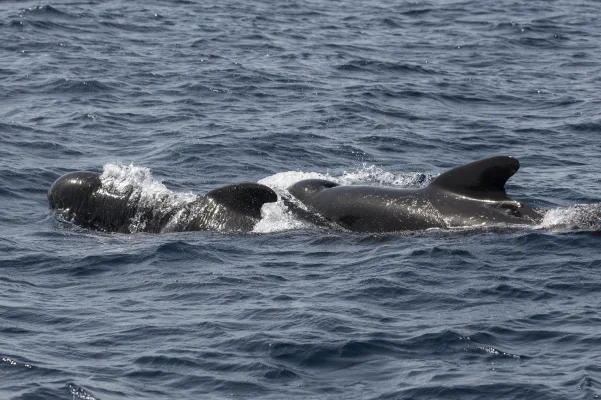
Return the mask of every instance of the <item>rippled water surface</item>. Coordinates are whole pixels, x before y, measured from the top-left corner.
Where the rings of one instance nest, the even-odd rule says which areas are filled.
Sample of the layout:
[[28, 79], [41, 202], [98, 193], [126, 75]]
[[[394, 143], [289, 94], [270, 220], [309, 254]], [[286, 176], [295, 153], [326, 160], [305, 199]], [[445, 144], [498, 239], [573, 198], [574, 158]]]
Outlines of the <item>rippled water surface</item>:
[[[0, 399], [187, 399], [214, 398], [315, 399], [593, 399], [601, 396], [601, 207], [601, 20], [597, 1], [304, 1], [106, 1], [0, 1]], [[421, 188], [446, 169], [492, 155], [514, 155], [523, 168], [508, 182], [507, 191], [517, 200], [549, 210], [542, 224], [532, 227], [507, 226], [370, 235], [320, 227], [295, 219], [280, 202], [263, 207], [263, 221], [249, 234], [210, 232], [123, 235], [93, 232], [58, 220], [48, 210], [46, 191], [59, 175], [75, 170], [105, 171], [152, 196], [167, 192], [179, 199], [234, 182], [262, 182], [284, 195], [288, 186], [306, 177], [324, 177], [344, 183]]]

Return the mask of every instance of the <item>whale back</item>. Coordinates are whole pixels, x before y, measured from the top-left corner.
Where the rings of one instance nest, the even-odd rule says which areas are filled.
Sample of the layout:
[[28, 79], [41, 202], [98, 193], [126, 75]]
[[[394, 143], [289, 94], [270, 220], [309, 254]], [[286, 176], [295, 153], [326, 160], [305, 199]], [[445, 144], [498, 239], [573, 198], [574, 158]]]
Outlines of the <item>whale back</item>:
[[448, 191], [463, 196], [480, 200], [503, 201], [511, 201], [505, 191], [505, 185], [508, 179], [518, 171], [520, 165], [518, 160], [512, 157], [506, 156], [497, 156], [474, 162], [454, 168], [438, 176], [429, 186]]
[[386, 232], [506, 223], [511, 224], [531, 224], [538, 223], [543, 219], [544, 212], [509, 198], [505, 191], [505, 182], [519, 170], [519, 162], [511, 157], [500, 156], [481, 160], [452, 169], [441, 174], [426, 188], [414, 189], [372, 186], [340, 186], [333, 182], [321, 180], [306, 180], [298, 182], [288, 188], [289, 193], [307, 208], [308, 212], [317, 213], [327, 221], [353, 231], [366, 232]]

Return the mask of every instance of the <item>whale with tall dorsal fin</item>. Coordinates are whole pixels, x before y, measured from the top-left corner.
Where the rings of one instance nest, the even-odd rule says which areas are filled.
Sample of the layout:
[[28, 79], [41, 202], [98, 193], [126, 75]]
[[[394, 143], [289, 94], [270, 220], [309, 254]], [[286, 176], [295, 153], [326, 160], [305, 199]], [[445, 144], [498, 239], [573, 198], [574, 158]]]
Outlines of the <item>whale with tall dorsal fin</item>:
[[506, 194], [505, 187], [507, 180], [517, 172], [520, 165], [516, 158], [505, 156], [496, 156], [454, 168], [441, 174], [426, 187], [419, 189], [408, 189], [368, 186], [341, 186], [334, 182], [318, 179], [312, 179], [299, 181], [288, 188], [289, 193], [304, 205], [310, 212], [317, 213], [326, 220], [349, 230], [361, 232], [389, 232], [419, 230], [433, 228], [446, 228], [492, 224], [539, 224], [543, 218], [545, 212], [514, 200]]

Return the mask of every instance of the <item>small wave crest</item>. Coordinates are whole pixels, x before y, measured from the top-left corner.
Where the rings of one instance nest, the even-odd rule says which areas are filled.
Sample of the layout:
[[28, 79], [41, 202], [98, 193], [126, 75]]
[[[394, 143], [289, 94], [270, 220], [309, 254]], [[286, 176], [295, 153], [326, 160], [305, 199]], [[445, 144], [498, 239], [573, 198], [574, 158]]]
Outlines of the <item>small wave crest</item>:
[[85, 389], [78, 385], [72, 383], [68, 385], [68, 389], [70, 394], [73, 398], [75, 400], [75, 399], [84, 400], [96, 400], [98, 399], [86, 391]]
[[47, 93], [66, 93], [70, 94], [77, 93], [99, 93], [111, 91], [114, 88], [110, 85], [96, 80], [89, 80], [83, 81], [79, 80], [57, 79], [44, 84], [39, 88], [45, 89]]
[[73, 18], [74, 16], [67, 12], [58, 9], [49, 5], [37, 5], [39, 6], [34, 6], [27, 8], [21, 9], [21, 15], [28, 15], [47, 16], [51, 16], [68, 17]]
[[24, 363], [20, 363], [13, 359], [8, 357], [2, 356], [0, 356], [0, 363], [4, 363], [11, 366], [17, 366], [21, 365], [25, 368], [31, 369], [33, 367], [29, 364]]

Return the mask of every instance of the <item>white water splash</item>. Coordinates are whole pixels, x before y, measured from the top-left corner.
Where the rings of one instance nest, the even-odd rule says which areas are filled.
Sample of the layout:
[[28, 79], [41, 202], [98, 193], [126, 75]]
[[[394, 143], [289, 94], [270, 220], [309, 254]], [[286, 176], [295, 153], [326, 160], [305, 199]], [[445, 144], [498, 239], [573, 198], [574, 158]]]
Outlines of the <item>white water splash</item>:
[[393, 173], [386, 171], [380, 166], [363, 164], [362, 167], [352, 171], [345, 171], [339, 176], [314, 172], [291, 171], [278, 173], [262, 179], [258, 182], [270, 187], [279, 193], [286, 190], [286, 188], [299, 181], [307, 179], [323, 179], [332, 181], [341, 185], [366, 184], [376, 184], [388, 186], [416, 188], [426, 186], [432, 181], [435, 175], [419, 173]]
[[130, 190], [138, 190], [145, 198], [154, 198], [168, 196], [181, 201], [188, 201], [194, 199], [194, 194], [190, 193], [180, 193], [171, 191], [160, 181], [154, 178], [149, 168], [131, 165], [115, 164], [109, 163], [104, 166], [101, 178], [103, 187], [109, 191], [123, 194]]
[[283, 203], [280, 198], [276, 203], [268, 203], [263, 205], [261, 212], [262, 218], [254, 227], [253, 232], [260, 233], [267, 233], [301, 229], [305, 229], [311, 226], [307, 223], [296, 219]]
[[[309, 228], [309, 224], [295, 218], [285, 205], [282, 198], [286, 198], [296, 202], [287, 192], [287, 188], [296, 182], [307, 179], [321, 179], [334, 180], [334, 178], [326, 174], [314, 173], [309, 173], [298, 171], [289, 171], [275, 174], [271, 176], [259, 180], [258, 183], [268, 186], [278, 194], [278, 201], [275, 203], [268, 203], [263, 205], [261, 212], [262, 218], [252, 232], [262, 233], [266, 233]], [[300, 206], [304, 207], [303, 205], [297, 202]]]
[[391, 186], [406, 188], [417, 188], [427, 186], [433, 179], [435, 175], [419, 173], [393, 173], [386, 171], [380, 166], [363, 164], [363, 166], [355, 171], [347, 172], [345, 171], [342, 176], [337, 179], [336, 182], [345, 185], [349, 185], [361, 183], [366, 184], [371, 184], [376, 183], [380, 185]]
[[597, 230], [601, 229], [601, 204], [584, 204], [582, 205], [577, 205], [565, 208], [559, 208], [550, 210], [546, 213], [542, 222], [536, 228], [555, 230]]
[[287, 192], [287, 188], [293, 184], [302, 180], [309, 179], [323, 179], [337, 182], [336, 178], [327, 174], [323, 174], [315, 172], [290, 171], [286, 172], [280, 172], [262, 179], [257, 183], [265, 185], [271, 188], [279, 194], [282, 193]]
[[[139, 198], [140, 209], [148, 209], [152, 210], [157, 214], [165, 214], [175, 208], [179, 208], [183, 205], [194, 200], [197, 197], [192, 193], [178, 192], [174, 192], [170, 190], [160, 181], [154, 178], [149, 168], [131, 165], [114, 164], [110, 163], [105, 165], [101, 177], [102, 186], [105, 191], [121, 195], [131, 192], [131, 198]], [[145, 220], [142, 215], [136, 215], [132, 220], [129, 228], [131, 232], [137, 232], [142, 231], [145, 227]]]

